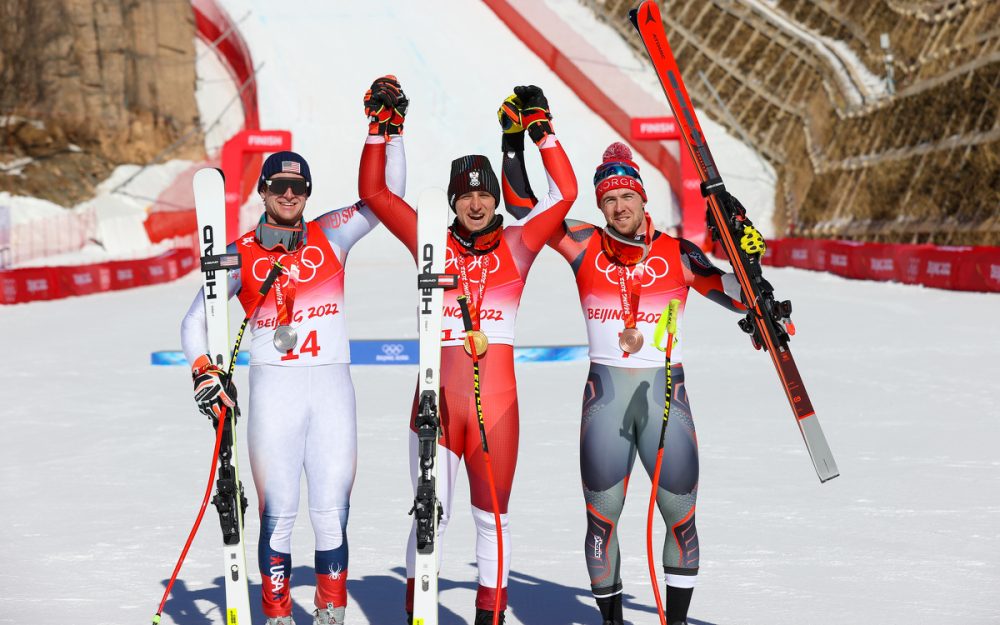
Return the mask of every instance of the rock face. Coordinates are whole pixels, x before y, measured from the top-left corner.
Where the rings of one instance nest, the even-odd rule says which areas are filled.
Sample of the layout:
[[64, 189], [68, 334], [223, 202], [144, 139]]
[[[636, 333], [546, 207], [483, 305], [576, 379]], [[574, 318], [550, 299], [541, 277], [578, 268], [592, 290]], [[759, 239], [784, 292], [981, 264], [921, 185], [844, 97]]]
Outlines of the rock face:
[[147, 163], [171, 147], [165, 158], [201, 158], [204, 150], [195, 95], [195, 24], [189, 0], [158, 0], [154, 2], [127, 0], [6, 0], [0, 3], [0, 168], [25, 157], [36, 159], [15, 175], [0, 170], [0, 190], [42, 197], [68, 206], [91, 195], [94, 183], [104, 179], [117, 163]]

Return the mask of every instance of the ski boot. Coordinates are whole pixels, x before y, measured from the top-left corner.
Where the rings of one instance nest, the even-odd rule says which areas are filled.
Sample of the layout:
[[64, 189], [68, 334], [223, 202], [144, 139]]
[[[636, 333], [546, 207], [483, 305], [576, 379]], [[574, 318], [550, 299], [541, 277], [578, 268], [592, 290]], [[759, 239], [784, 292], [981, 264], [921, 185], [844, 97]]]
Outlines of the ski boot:
[[314, 618], [313, 625], [343, 625], [345, 617], [346, 606], [334, 607], [332, 603], [327, 603], [326, 608], [315, 610], [313, 614]]
[[603, 625], [623, 625], [622, 606], [622, 596], [620, 592], [609, 596], [595, 598], [603, 619]]
[[687, 625], [687, 615], [693, 592], [693, 588], [680, 588], [667, 585], [665, 590], [666, 598], [665, 614], [668, 625]]
[[267, 618], [264, 625], [295, 625], [293, 619], [291, 615], [286, 616], [272, 617]]
[[[477, 607], [474, 625], [493, 625], [494, 612], [491, 610], [486, 610], [478, 608]], [[505, 612], [501, 610], [498, 621], [498, 625], [503, 625], [505, 620]]]

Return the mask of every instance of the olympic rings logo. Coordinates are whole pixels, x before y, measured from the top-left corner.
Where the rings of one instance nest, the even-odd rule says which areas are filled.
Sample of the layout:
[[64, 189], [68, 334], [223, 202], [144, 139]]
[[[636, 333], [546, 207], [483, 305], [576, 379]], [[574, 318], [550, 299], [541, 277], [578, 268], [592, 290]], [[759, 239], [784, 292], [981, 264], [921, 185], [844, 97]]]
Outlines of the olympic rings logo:
[[[637, 272], [642, 268], [642, 288], [650, 287], [658, 279], [666, 276], [669, 271], [669, 265], [666, 259], [660, 256], [650, 256], [646, 261], [639, 263], [634, 266], [624, 268], [627, 279], [633, 280]], [[604, 253], [595, 256], [595, 266], [598, 271], [604, 274], [610, 284], [618, 285], [618, 274], [617, 269], [619, 265], [607, 261]]]
[[[489, 258], [489, 274], [491, 275], [497, 272], [500, 268], [500, 258], [493, 251], [488, 254], [467, 256], [464, 263], [467, 271], [477, 270], [482, 271], [483, 258]], [[445, 270], [452, 269], [456, 272], [460, 271], [456, 255], [450, 247], [446, 249]]]
[[[314, 279], [318, 273], [318, 269], [325, 263], [325, 256], [323, 250], [316, 246], [306, 246], [301, 252], [298, 262], [298, 272], [297, 282], [307, 283]], [[255, 279], [259, 282], [263, 282], [266, 278], [271, 266], [270, 260], [264, 256], [255, 260], [252, 266], [252, 272]], [[283, 254], [276, 260], [285, 267], [281, 280], [282, 287], [288, 284], [288, 274], [291, 269], [290, 264], [295, 255]]]
[[402, 344], [395, 343], [391, 344], [383, 344], [381, 349], [384, 354], [391, 356], [397, 356], [401, 354], [404, 350], [404, 346]]

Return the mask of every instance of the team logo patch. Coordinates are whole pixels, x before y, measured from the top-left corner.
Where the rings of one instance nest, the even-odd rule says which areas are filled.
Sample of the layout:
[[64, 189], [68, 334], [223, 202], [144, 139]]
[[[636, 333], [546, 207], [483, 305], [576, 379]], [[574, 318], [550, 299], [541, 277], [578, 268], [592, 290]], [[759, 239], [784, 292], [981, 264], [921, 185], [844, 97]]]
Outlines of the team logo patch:
[[477, 187], [481, 185], [480, 178], [480, 172], [476, 171], [470, 171], [469, 174], [469, 183], [470, 187]]
[[301, 174], [301, 166], [299, 162], [293, 161], [282, 161], [281, 166], [281, 171], [284, 173], [288, 173]]

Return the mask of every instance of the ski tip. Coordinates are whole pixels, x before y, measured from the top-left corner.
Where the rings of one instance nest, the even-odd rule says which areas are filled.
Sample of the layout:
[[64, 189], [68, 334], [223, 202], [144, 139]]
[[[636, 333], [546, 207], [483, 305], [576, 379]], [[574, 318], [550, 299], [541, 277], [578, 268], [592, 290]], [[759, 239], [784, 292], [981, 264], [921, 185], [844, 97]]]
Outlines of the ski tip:
[[638, 30], [638, 8], [634, 8], [629, 10], [628, 14], [628, 18], [632, 25]]
[[418, 200], [418, 206], [430, 204], [443, 204], [448, 205], [447, 194], [443, 189], [434, 187], [423, 190], [421, 193]]
[[213, 188], [209, 185], [218, 185], [218, 188], [224, 188], [224, 177], [220, 169], [209, 167], [197, 170], [192, 179], [192, 186], [195, 188]]

